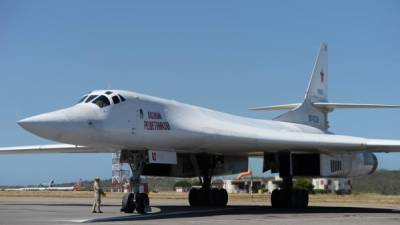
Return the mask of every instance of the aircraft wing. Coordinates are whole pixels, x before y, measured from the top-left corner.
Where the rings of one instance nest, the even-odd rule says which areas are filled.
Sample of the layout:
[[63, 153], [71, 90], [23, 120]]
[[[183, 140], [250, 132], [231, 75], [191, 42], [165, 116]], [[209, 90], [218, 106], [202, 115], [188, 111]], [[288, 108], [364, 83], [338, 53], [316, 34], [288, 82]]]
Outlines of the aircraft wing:
[[[204, 149], [211, 149], [222, 152], [221, 149], [226, 153], [235, 153], [262, 154], [262, 152], [271, 152], [288, 151], [295, 152], [324, 153], [328, 154], [333, 153], [368, 152], [400, 152], [400, 140], [380, 139], [372, 139], [343, 135], [338, 135], [326, 133], [305, 133], [300, 131], [277, 131], [277, 129], [267, 129], [235, 123], [223, 123], [212, 129], [207, 131], [207, 135], [213, 136], [203, 144]], [[301, 129], [300, 125], [297, 129]]]
[[273, 145], [276, 143], [277, 149], [285, 151], [285, 149], [291, 149], [292, 152], [301, 151], [320, 152], [327, 153], [340, 152], [344, 153], [349, 152], [400, 152], [400, 140], [375, 139], [371, 139], [348, 136], [339, 135], [319, 134], [302, 134], [300, 133], [295, 135], [287, 137], [282, 138], [278, 137], [268, 138], [269, 140], [262, 141]]
[[[277, 136], [273, 135], [267, 137], [249, 138], [246, 142], [253, 142], [252, 146], [265, 149], [263, 151], [277, 151], [291, 149], [292, 152], [300, 151], [301, 152], [307, 151], [314, 152], [323, 152], [327, 153], [332, 152], [356, 152], [360, 151], [377, 152], [400, 152], [400, 140], [372, 139], [361, 138], [349, 136], [320, 134], [311, 134], [297, 133], [294, 135], [281, 135]], [[51, 153], [110, 153], [119, 151], [121, 149], [98, 147], [94, 147], [64, 144], [51, 144], [47, 145], [17, 146], [0, 148], [0, 154], [22, 154]], [[239, 137], [235, 135], [235, 137], [230, 136], [229, 139], [235, 142], [232, 138], [237, 140], [238, 138], [242, 141], [249, 137]], [[249, 153], [251, 152], [245, 147], [242, 149]]]
[[91, 147], [75, 145], [63, 144], [50, 144], [48, 145], [42, 145], [26, 146], [4, 147], [0, 148], [0, 154], [16, 154], [39, 153], [107, 153], [119, 151], [116, 149], [105, 148], [97, 147]]
[[400, 152], [400, 141], [398, 140], [392, 140], [374, 139], [368, 139], [367, 143], [367, 147], [370, 151], [377, 152]]

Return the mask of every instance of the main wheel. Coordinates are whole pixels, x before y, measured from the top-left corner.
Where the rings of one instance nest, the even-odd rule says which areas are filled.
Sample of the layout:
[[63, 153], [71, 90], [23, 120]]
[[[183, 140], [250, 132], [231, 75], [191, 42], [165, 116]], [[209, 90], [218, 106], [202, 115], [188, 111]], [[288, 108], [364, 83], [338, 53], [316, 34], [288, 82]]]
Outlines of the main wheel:
[[288, 208], [289, 206], [289, 191], [281, 189], [282, 190], [276, 189], [272, 192], [271, 197], [271, 206], [274, 208]]
[[208, 192], [206, 192], [208, 199], [206, 200], [208, 200], [206, 204], [208, 206], [214, 206], [218, 205], [219, 197], [219, 190], [217, 188], [213, 188], [206, 191]]
[[189, 192], [188, 198], [190, 206], [198, 206], [199, 204], [197, 199], [198, 197], [197, 198], [199, 191], [199, 190], [195, 188], [191, 188]]
[[295, 208], [299, 208], [303, 209], [308, 207], [309, 197], [307, 190], [296, 190], [296, 201]]
[[210, 204], [210, 203], [214, 202], [213, 197], [213, 193], [215, 193], [210, 190], [212, 189], [199, 188], [201, 189], [192, 188], [189, 193], [189, 202], [190, 206], [209, 206]]
[[133, 213], [135, 209], [134, 194], [132, 193], [128, 193], [123, 196], [122, 203], [121, 212], [129, 213]]
[[194, 207], [195, 206], [226, 206], [228, 201], [228, 194], [226, 190], [224, 189], [219, 189], [215, 188], [209, 189], [202, 188], [198, 189], [192, 188], [189, 192], [188, 198], [190, 206]]
[[271, 199], [271, 204], [273, 208], [295, 208], [300, 209], [307, 208], [309, 199], [308, 192], [305, 190], [291, 190], [283, 189], [279, 190], [277, 189], [272, 192]]
[[216, 189], [217, 192], [215, 196], [215, 205], [220, 206], [226, 206], [228, 201], [228, 194], [226, 190], [226, 189], [221, 188], [223, 189]]
[[271, 204], [272, 208], [280, 208], [278, 207], [279, 201], [279, 191], [280, 190], [276, 189], [272, 191], [271, 196]]
[[305, 208], [307, 208], [309, 203], [309, 194], [307, 190], [304, 190], [304, 196], [305, 194], [304, 200], [305, 198], [304, 207]]

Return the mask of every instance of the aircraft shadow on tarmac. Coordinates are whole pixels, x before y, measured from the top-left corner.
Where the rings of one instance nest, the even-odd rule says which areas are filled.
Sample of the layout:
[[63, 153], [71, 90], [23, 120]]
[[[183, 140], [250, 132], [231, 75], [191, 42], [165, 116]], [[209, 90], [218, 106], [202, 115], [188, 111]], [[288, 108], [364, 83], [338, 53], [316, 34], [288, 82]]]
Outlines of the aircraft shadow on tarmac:
[[170, 206], [153, 206], [161, 209], [161, 212], [147, 215], [129, 214], [124, 214], [120, 216], [96, 218], [84, 222], [101, 222], [122, 221], [145, 220], [160, 219], [183, 218], [205, 217], [223, 215], [253, 215], [266, 214], [264, 215], [273, 214], [306, 214], [329, 213], [333, 214], [362, 213], [391, 213], [400, 214], [399, 210], [379, 208], [348, 207], [313, 206], [306, 209], [298, 210], [300, 209], [275, 209], [268, 206], [229, 206], [224, 208], [216, 207], [199, 207], [193, 208], [186, 206]]

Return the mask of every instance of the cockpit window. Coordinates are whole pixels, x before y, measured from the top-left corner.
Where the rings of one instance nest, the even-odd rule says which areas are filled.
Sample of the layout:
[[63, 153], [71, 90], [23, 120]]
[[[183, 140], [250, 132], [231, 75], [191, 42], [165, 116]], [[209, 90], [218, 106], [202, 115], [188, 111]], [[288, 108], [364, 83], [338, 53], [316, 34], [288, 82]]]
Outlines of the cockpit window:
[[81, 98], [78, 102], [78, 104], [82, 102], [86, 99], [87, 95], [85, 95], [85, 96]]
[[105, 93], [108, 95], [112, 94], [114, 92], [110, 91], [106, 91]]
[[103, 95], [102, 95], [96, 99], [91, 103], [93, 103], [97, 105], [101, 108], [105, 107], [110, 105], [110, 102], [108, 98]]
[[120, 101], [118, 97], [119, 96], [113, 96], [112, 99], [114, 104], [116, 104], [120, 103]]
[[98, 96], [99, 95], [91, 95], [86, 99], [85, 103], [88, 103], [89, 102]]
[[125, 98], [121, 95], [118, 96], [120, 97], [122, 102], [125, 101]]

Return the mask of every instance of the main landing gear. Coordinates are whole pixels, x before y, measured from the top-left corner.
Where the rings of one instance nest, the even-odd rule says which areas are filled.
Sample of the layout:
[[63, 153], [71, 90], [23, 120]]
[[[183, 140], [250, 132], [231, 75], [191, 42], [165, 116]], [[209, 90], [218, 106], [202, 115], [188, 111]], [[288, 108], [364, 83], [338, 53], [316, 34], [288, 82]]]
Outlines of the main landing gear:
[[127, 151], [121, 153], [121, 158], [128, 162], [132, 172], [132, 176], [130, 182], [131, 192], [127, 193], [123, 196], [122, 203], [121, 212], [132, 213], [136, 210], [136, 212], [140, 214], [144, 214], [150, 211], [149, 196], [145, 193], [140, 193], [140, 177], [147, 159], [146, 160], [147, 155], [140, 152], [133, 152]]
[[210, 177], [206, 179], [203, 178], [203, 184], [201, 188], [200, 189], [192, 188], [189, 193], [188, 197], [190, 206], [226, 206], [228, 201], [228, 195], [227, 191], [223, 188], [220, 189], [216, 188], [211, 188], [211, 177]]
[[[211, 188], [211, 180], [214, 169], [219, 162], [218, 156], [200, 155], [196, 157], [192, 157], [192, 163], [197, 173], [203, 175], [199, 177], [202, 187], [198, 189], [199, 188], [192, 188], [189, 193], [188, 198], [190, 206], [194, 207], [197, 206], [226, 206], [228, 201], [228, 195], [227, 191], [223, 188]], [[201, 164], [199, 165], [198, 161], [201, 161]]]
[[277, 189], [272, 192], [271, 199], [271, 204], [273, 208], [291, 208], [302, 209], [307, 208], [309, 200], [309, 196], [307, 190], [297, 189], [293, 189], [293, 185], [292, 178], [290, 177], [288, 178], [283, 178], [283, 182], [282, 189]]

